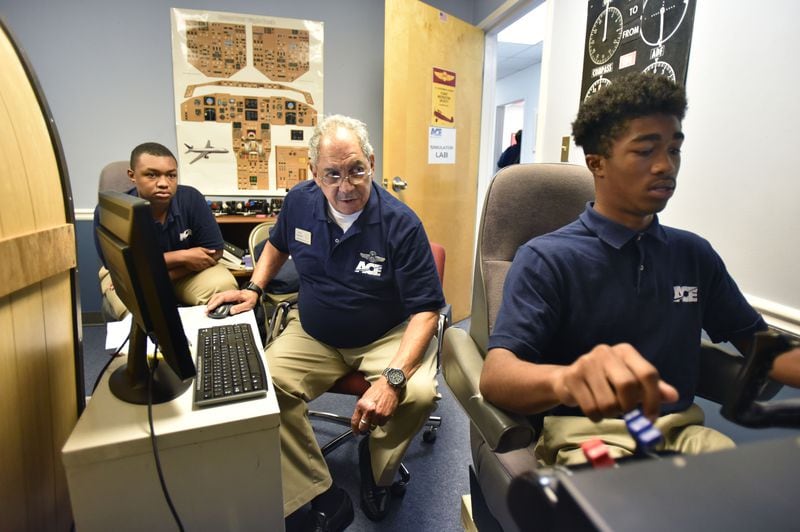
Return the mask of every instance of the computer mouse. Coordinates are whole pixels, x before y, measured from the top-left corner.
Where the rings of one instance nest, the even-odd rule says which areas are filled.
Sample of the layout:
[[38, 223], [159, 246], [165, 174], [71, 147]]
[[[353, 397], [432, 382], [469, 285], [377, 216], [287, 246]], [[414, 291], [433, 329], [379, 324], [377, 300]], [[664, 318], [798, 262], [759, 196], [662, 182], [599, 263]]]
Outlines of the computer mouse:
[[208, 313], [208, 317], [216, 319], [221, 319], [226, 317], [230, 315], [230, 310], [234, 303], [223, 303]]

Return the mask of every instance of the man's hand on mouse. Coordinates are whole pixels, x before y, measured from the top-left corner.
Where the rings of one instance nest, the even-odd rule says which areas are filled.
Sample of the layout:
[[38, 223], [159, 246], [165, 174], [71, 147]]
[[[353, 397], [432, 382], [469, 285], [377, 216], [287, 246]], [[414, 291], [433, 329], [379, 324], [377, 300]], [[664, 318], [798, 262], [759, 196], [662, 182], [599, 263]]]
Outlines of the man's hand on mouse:
[[230, 315], [235, 315], [253, 309], [258, 301], [258, 294], [250, 290], [230, 290], [218, 293], [211, 297], [206, 306], [206, 315], [223, 303], [234, 303], [230, 311]]

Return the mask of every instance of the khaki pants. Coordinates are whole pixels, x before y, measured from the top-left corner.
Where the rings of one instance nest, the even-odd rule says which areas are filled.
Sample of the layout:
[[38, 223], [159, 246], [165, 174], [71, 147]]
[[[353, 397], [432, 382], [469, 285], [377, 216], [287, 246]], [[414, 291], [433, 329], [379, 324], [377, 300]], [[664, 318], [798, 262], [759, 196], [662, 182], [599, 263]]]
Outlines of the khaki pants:
[[[217, 292], [238, 288], [238, 284], [230, 271], [224, 265], [218, 264], [197, 273], [188, 275], [173, 282], [174, 291], [179, 304], [192, 306], [205, 304]], [[115, 320], [121, 320], [128, 312], [116, 293], [109, 272], [105, 267], [101, 267], [99, 275], [101, 290], [103, 297], [103, 311], [109, 317]]]
[[[624, 420], [618, 419], [608, 419], [595, 423], [583, 416], [545, 416], [542, 433], [535, 447], [536, 458], [542, 465], [578, 465], [587, 461], [580, 447], [581, 443], [596, 438], [601, 439], [609, 448], [609, 452], [614, 459], [634, 454], [636, 443], [627, 430]], [[698, 405], [694, 404], [684, 411], [662, 416], [657, 419], [654, 424], [663, 434], [663, 441], [656, 446], [655, 450], [675, 451], [687, 454], [697, 454], [733, 448], [735, 443], [724, 434], [702, 425], [704, 421], [704, 413]]]
[[[266, 354], [280, 409], [281, 458], [284, 504], [284, 515], [289, 515], [331, 486], [332, 480], [309, 421], [307, 403], [327, 391], [337, 379], [355, 369], [364, 373], [370, 382], [377, 380], [397, 351], [407, 324], [400, 325], [372, 344], [354, 349], [337, 349], [323, 344], [309, 336], [302, 328], [297, 310], [289, 312], [286, 328], [268, 348]], [[436, 375], [435, 342], [432, 341], [420, 367], [407, 382], [405, 394], [392, 418], [382, 427], [375, 427], [369, 438], [373, 475], [378, 485], [390, 485], [396, 474], [401, 460], [413, 437], [424, 425], [438, 398]]]

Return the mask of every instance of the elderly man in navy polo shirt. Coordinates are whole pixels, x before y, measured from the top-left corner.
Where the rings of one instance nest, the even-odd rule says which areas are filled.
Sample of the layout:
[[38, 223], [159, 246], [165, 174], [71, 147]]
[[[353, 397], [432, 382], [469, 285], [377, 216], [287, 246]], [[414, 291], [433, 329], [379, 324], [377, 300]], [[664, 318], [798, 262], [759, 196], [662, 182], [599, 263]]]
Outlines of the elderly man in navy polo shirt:
[[367, 434], [359, 444], [362, 509], [369, 518], [378, 521], [386, 515], [391, 485], [410, 440], [423, 425], [437, 398], [434, 335], [444, 299], [427, 237], [419, 218], [407, 207], [374, 183], [374, 155], [364, 123], [336, 114], [320, 122], [309, 142], [310, 166], [315, 180], [300, 183], [287, 194], [277, 224], [256, 266], [250, 284], [243, 290], [216, 295], [207, 306], [211, 310], [223, 302], [236, 302], [233, 314], [252, 309], [265, 286], [291, 254], [300, 278], [298, 310], [291, 311], [285, 331], [268, 348], [267, 355], [280, 406], [284, 514], [289, 516], [311, 500], [311, 509], [306, 521], [308, 530], [342, 530], [354, 519], [348, 494], [333, 483], [308, 419], [306, 402], [327, 391], [336, 380], [355, 369], [364, 373], [372, 385], [358, 401], [352, 416], [352, 431]]
[[[217, 262], [222, 255], [223, 241], [221, 231], [203, 196], [197, 189], [177, 184], [177, 162], [171, 151], [163, 145], [151, 141], [139, 145], [132, 150], [128, 174], [134, 186], [127, 193], [150, 201], [154, 220], [156, 224], [158, 241], [179, 302], [190, 306], [204, 304], [217, 292], [237, 288], [236, 280], [227, 268]], [[117, 320], [121, 318], [128, 312], [115, 292], [107, 269], [101, 268], [100, 279], [105, 311]], [[95, 246], [102, 263], [103, 257], [95, 232]], [[99, 211], [95, 209], [94, 223], [95, 229], [99, 222]]]
[[[484, 397], [500, 407], [523, 414], [547, 413], [535, 452], [541, 463], [577, 464], [585, 461], [580, 443], [601, 437], [615, 457], [630, 454], [635, 445], [619, 416], [639, 406], [664, 434], [663, 449], [694, 453], [731, 447], [734, 443], [725, 435], [703, 426], [703, 412], [693, 401], [698, 375], [701, 328], [716, 342], [730, 341], [745, 353], [754, 333], [766, 327], [762, 318], [746, 301], [710, 243], [694, 234], [660, 225], [657, 215], [674, 193], [684, 135], [681, 125], [687, 105], [684, 89], [664, 77], [638, 74], [619, 80], [584, 102], [573, 125], [574, 142], [584, 149], [586, 162], [595, 179], [596, 199], [576, 221], [552, 233], [533, 239], [519, 248], [508, 274], [480, 383]], [[787, 383], [797, 382], [799, 352], [795, 351], [776, 360], [773, 376]]]

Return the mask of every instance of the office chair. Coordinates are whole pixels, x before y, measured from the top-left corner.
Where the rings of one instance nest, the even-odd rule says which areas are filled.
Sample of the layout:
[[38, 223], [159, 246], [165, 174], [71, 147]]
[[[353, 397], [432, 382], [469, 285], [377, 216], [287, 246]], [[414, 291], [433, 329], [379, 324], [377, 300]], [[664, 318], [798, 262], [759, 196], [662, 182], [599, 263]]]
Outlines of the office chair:
[[[479, 389], [479, 381], [489, 338], [501, 300], [504, 281], [518, 247], [533, 237], [550, 232], [575, 220], [594, 196], [593, 178], [584, 165], [536, 163], [509, 166], [498, 171], [488, 188], [480, 221], [475, 264], [470, 328], [469, 332], [452, 326], [445, 331], [442, 350], [442, 371], [446, 383], [470, 420], [470, 435], [473, 464], [469, 467], [473, 515], [479, 530], [506, 530], [547, 529], [552, 506], [539, 485], [533, 448], [540, 428], [532, 424], [528, 418], [501, 410], [483, 399]], [[702, 349], [699, 395], [718, 403], [724, 395], [726, 386], [737, 373], [743, 359], [704, 345]], [[526, 519], [514, 520], [521, 507]]]
[[268, 238], [270, 230], [274, 226], [275, 222], [263, 222], [253, 227], [249, 235], [248, 242], [248, 251], [253, 259], [253, 263], [255, 263], [260, 255], [260, 252], [263, 247], [259, 248], [259, 244], [263, 242]]
[[129, 161], [115, 161], [108, 164], [101, 170], [98, 188], [98, 192], [107, 191], [126, 192], [134, 186], [127, 173], [129, 166]]
[[[324, 457], [355, 436], [350, 429], [350, 416], [327, 412], [309, 410], [308, 415], [312, 418], [346, 427], [346, 430], [320, 446]], [[364, 374], [358, 371], [352, 371], [335, 382], [327, 392], [351, 396], [358, 398], [366, 392], [370, 385]], [[269, 323], [265, 345], [280, 334], [284, 328], [289, 311], [296, 302], [296, 297], [279, 302], [275, 307]], [[440, 354], [444, 332], [450, 323], [451, 315], [450, 305], [446, 305], [440, 312], [436, 335], [437, 347], [436, 351], [437, 363], [437, 372], [440, 366]], [[424, 427], [423, 434], [423, 441], [427, 443], [434, 443], [443, 419], [439, 416], [430, 415]], [[437, 243], [430, 242], [431, 247], [440, 281], [443, 281], [446, 253], [444, 247]], [[400, 479], [392, 485], [392, 490], [395, 495], [402, 495], [411, 477], [410, 472], [402, 462], [399, 469]]]
[[[134, 186], [127, 173], [129, 166], [129, 161], [114, 161], [103, 167], [100, 173], [98, 184], [98, 193], [106, 191], [122, 192], [126, 192]], [[107, 297], [102, 296], [101, 305], [101, 314], [105, 321], [116, 321], [122, 318], [125, 314], [120, 315], [114, 306], [119, 306], [121, 303], [115, 305], [110, 302]], [[111, 281], [105, 279], [108, 274], [105, 268], [101, 265], [98, 275], [101, 285]]]
[[[265, 289], [261, 300], [266, 316], [272, 316], [275, 312], [277, 305], [285, 301], [294, 302], [297, 297], [298, 284], [297, 273], [291, 258], [290, 257], [276, 276]], [[248, 240], [248, 248], [254, 267], [258, 260], [271, 231], [276, 222], [270, 221], [258, 224], [251, 230]], [[269, 324], [267, 330], [269, 331]]]

